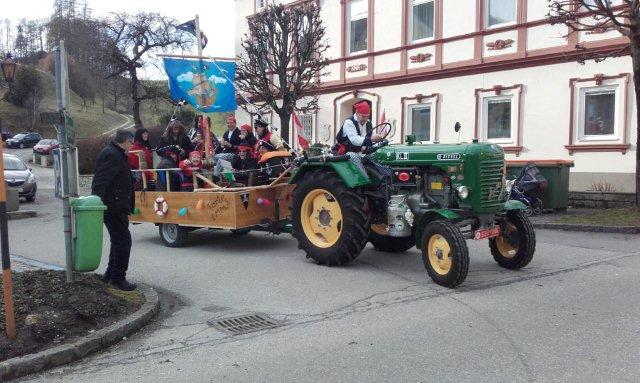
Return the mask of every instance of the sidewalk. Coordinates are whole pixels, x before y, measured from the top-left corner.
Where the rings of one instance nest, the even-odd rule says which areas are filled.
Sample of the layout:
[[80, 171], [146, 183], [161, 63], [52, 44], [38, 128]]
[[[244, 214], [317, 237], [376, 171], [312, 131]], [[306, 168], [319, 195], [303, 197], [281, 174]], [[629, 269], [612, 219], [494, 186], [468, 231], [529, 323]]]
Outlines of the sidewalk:
[[597, 213], [600, 209], [572, 208], [568, 208], [567, 210], [550, 212], [539, 215], [533, 215], [529, 217], [534, 227], [540, 229], [565, 230], [573, 231], [596, 232], [623, 233], [627, 233], [631, 234], [640, 233], [640, 226], [615, 226], [595, 225], [568, 223], [562, 222], [563, 218], [582, 216]]

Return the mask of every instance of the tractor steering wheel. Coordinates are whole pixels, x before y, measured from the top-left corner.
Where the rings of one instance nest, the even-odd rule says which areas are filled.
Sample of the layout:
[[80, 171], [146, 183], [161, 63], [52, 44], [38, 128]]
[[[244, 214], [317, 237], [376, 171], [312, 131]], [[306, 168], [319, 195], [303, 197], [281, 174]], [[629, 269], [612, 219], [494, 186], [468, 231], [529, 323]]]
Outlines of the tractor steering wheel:
[[383, 122], [383, 123], [377, 125], [373, 127], [372, 128], [371, 130], [367, 131], [367, 135], [371, 132], [375, 131], [376, 130], [380, 127], [383, 126], [387, 126], [388, 128], [386, 132], [382, 138], [382, 140], [386, 139], [391, 132], [392, 131], [392, 127], [391, 123], [387, 122]]

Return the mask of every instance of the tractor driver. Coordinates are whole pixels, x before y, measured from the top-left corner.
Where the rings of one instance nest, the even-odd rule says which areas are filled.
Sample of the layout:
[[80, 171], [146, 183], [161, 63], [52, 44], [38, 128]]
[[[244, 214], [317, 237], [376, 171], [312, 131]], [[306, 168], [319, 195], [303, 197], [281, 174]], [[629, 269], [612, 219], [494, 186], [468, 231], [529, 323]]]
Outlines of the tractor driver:
[[382, 140], [381, 135], [373, 134], [373, 128], [369, 118], [371, 114], [371, 109], [369, 105], [366, 101], [362, 101], [354, 105], [354, 115], [345, 120], [337, 135], [336, 140], [338, 144], [337, 151], [339, 155], [345, 154], [350, 152], [357, 153], [364, 151], [368, 147]]

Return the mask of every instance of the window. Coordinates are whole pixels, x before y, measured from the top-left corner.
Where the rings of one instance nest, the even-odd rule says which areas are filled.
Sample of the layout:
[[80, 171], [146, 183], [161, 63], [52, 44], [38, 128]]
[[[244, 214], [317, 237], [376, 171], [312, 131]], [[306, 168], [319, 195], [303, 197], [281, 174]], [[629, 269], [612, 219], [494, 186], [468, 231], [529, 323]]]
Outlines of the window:
[[487, 99], [487, 139], [511, 139], [511, 99]]
[[427, 142], [432, 141], [431, 132], [431, 105], [421, 105], [419, 104], [410, 106], [409, 133], [415, 135], [417, 141]]
[[349, 53], [354, 53], [368, 50], [367, 49], [367, 34], [368, 0], [353, 0], [349, 2], [349, 25], [348, 29]]
[[492, 27], [516, 22], [516, 0], [486, 0], [486, 27]]
[[303, 127], [305, 137], [309, 140], [310, 144], [314, 142], [312, 141], [313, 137], [313, 115], [311, 114], [300, 114], [302, 115], [298, 115], [300, 121]]
[[260, 10], [265, 7], [265, 1], [267, 0], [255, 0], [255, 6], [257, 10]]
[[580, 139], [585, 141], [592, 140], [617, 140], [616, 117], [616, 87], [600, 87], [598, 88], [589, 88], [581, 90], [580, 101], [581, 107], [580, 116], [581, 120], [580, 127]]
[[517, 141], [516, 134], [517, 117], [518, 113], [515, 108], [517, 104], [514, 94], [509, 94], [510, 92], [505, 92], [506, 94], [493, 96], [482, 96], [482, 115], [481, 119], [482, 135], [480, 139], [496, 143], [511, 144]]
[[410, 4], [409, 33], [412, 42], [430, 38], [433, 38], [434, 34], [435, 18], [434, 16], [435, 0], [409, 0]]

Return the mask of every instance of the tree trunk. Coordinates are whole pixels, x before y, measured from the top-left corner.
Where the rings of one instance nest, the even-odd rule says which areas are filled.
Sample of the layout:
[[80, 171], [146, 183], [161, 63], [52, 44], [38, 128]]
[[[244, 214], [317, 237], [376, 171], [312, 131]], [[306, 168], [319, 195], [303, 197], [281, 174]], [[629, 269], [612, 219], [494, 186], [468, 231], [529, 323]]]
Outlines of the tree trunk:
[[141, 102], [138, 96], [139, 78], [138, 80], [137, 73], [135, 67], [130, 70], [131, 78], [131, 93], [133, 104], [133, 112], [134, 122], [137, 127], [142, 127], [142, 122], [140, 116], [140, 104]]
[[293, 147], [292, 143], [289, 142], [289, 136], [290, 126], [291, 114], [283, 111], [284, 112], [278, 113], [278, 115], [280, 119], [280, 134], [283, 140], [287, 142], [289, 145]]

